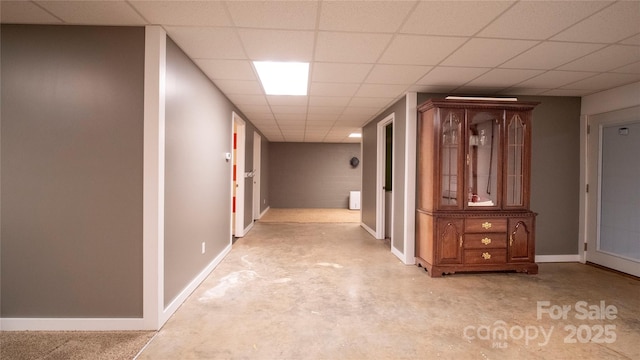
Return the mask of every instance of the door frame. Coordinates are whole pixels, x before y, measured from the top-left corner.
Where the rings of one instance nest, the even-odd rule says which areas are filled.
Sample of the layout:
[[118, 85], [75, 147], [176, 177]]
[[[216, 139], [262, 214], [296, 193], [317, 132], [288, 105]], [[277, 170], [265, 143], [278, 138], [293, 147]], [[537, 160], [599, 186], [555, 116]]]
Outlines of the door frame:
[[[375, 233], [376, 239], [385, 239], [385, 191], [384, 186], [385, 182], [386, 160], [386, 126], [393, 125], [395, 135], [395, 113], [392, 113], [377, 123], [377, 156], [376, 179], [376, 231]], [[391, 219], [390, 224], [391, 228], [389, 232], [391, 243], [391, 248], [393, 248], [393, 239], [394, 219], [393, 215], [394, 209], [394, 196], [392, 193], [391, 210]], [[396, 142], [392, 140], [392, 161], [396, 150]], [[395, 180], [395, 160], [392, 163], [392, 180]]]
[[592, 262], [599, 265], [610, 267], [616, 270], [631, 274], [640, 277], [640, 264], [632, 260], [627, 260], [620, 258], [623, 264], [616, 264], [615, 268], [607, 265], [598, 263], [604, 257], [618, 257], [604, 253], [598, 254], [598, 243], [600, 231], [600, 216], [601, 186], [602, 130], [604, 126], [615, 126], [640, 121], [640, 106], [634, 106], [629, 108], [591, 115], [586, 120], [587, 127], [586, 136], [586, 162], [584, 202], [585, 208], [583, 222], [584, 240], [584, 246], [581, 246], [581, 262]]
[[252, 172], [253, 176], [253, 220], [259, 220], [261, 216], [261, 190], [260, 192], [261, 184], [261, 149], [262, 137], [256, 132], [254, 132], [253, 141], [253, 168]]
[[232, 219], [233, 235], [236, 237], [243, 237], [245, 233], [244, 224], [244, 209], [245, 179], [245, 148], [246, 122], [234, 111], [232, 114], [232, 121], [234, 126], [232, 126], [232, 145], [233, 143], [233, 138], [234, 128], [236, 128], [236, 152], [232, 151], [231, 182], [231, 193], [233, 199], [233, 164], [236, 164], [236, 185], [235, 212], [231, 214], [235, 219], [235, 224]]

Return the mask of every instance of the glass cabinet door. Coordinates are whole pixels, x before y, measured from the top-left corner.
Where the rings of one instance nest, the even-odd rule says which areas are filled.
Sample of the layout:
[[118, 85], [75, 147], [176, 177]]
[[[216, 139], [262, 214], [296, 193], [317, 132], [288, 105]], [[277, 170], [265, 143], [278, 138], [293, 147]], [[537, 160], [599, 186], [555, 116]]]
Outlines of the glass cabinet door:
[[525, 191], [527, 187], [525, 169], [527, 156], [525, 143], [528, 137], [527, 128], [527, 120], [523, 114], [516, 112], [509, 112], [507, 116], [506, 125], [506, 151], [505, 178], [506, 183], [505, 188], [505, 196], [506, 200], [505, 207], [525, 207]]
[[466, 203], [468, 208], [484, 207], [500, 207], [501, 193], [501, 181], [498, 169], [501, 169], [502, 155], [500, 138], [501, 130], [501, 124], [503, 123], [504, 111], [478, 110], [469, 110], [467, 114], [467, 124], [466, 181]]
[[443, 108], [439, 110], [440, 112], [440, 164], [439, 175], [440, 199], [439, 203], [440, 207], [460, 207], [463, 187], [463, 179], [459, 175], [462, 170], [460, 166], [462, 157], [464, 140], [461, 138], [462, 126], [464, 119], [464, 110]]

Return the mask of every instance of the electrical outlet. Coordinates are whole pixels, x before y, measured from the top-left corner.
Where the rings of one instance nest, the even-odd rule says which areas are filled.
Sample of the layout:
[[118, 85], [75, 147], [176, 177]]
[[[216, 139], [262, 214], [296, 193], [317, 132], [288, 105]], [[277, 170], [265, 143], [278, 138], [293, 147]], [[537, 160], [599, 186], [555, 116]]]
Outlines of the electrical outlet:
[[201, 250], [202, 254], [205, 254], [206, 249], [205, 242], [202, 242]]

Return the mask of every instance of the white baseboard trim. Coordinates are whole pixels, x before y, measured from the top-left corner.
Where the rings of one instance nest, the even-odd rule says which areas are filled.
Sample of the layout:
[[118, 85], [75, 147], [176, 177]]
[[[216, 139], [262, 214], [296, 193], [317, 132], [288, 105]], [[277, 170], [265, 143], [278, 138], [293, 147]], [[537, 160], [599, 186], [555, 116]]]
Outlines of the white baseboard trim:
[[[96, 331], [159, 330], [156, 328], [148, 328], [148, 322], [143, 318], [0, 318], [0, 330], [5, 331]], [[210, 262], [205, 269], [194, 278], [189, 284], [164, 310], [160, 315], [159, 328], [163, 325], [188, 297], [217, 266], [231, 250], [231, 243], [225, 249]]]
[[537, 263], [541, 263], [564, 262], [580, 262], [581, 259], [579, 254], [574, 254], [576, 255], [536, 255], [535, 258], [535, 262]]
[[270, 207], [269, 205], [266, 209], [265, 207], [265, 210], [261, 212], [259, 216], [261, 217], [259, 218], [262, 218], [270, 208]]
[[224, 248], [222, 252], [215, 257], [207, 266], [204, 270], [196, 276], [189, 284], [163, 311], [159, 322], [161, 327], [165, 324], [168, 319], [175, 313], [182, 304], [191, 294], [221, 262], [231, 250], [232, 246], [231, 243]]
[[251, 229], [254, 225], [255, 222], [253, 220], [249, 225], [242, 230], [242, 234], [235, 234], [235, 237], [240, 238], [244, 237]]
[[2, 318], [0, 321], [0, 329], [3, 331], [88, 331], [137, 330], [157, 330], [146, 328], [144, 318]]
[[364, 223], [362, 222], [361, 221], [360, 226], [363, 228], [375, 238], [376, 238], [376, 232]]
[[255, 223], [253, 220], [243, 231], [243, 235], [246, 235], [253, 227]]

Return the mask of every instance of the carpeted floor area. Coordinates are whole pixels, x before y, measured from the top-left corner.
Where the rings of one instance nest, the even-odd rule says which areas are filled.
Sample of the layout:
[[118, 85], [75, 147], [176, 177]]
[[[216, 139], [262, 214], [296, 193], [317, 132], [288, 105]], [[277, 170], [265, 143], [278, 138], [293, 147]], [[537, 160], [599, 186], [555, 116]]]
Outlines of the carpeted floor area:
[[361, 219], [361, 215], [360, 210], [338, 209], [334, 209], [316, 208], [312, 209], [292, 208], [271, 208], [260, 218], [259, 222], [268, 223], [360, 223]]
[[0, 359], [23, 360], [82, 360], [86, 359], [105, 360], [129, 360], [134, 358], [156, 333], [155, 331], [92, 332], [58, 331], [54, 332], [42, 331], [23, 331], [15, 332], [2, 331], [0, 335]]

